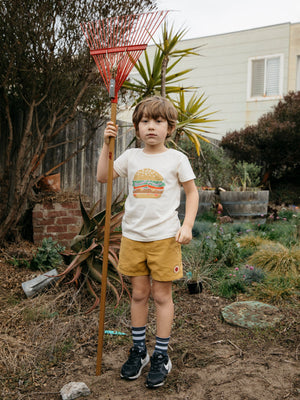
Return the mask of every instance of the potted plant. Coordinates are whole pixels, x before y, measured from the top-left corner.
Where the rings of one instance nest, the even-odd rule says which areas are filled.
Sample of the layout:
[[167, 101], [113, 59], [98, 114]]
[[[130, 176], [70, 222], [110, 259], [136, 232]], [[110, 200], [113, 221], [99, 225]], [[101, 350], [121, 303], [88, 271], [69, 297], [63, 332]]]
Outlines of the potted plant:
[[266, 216], [267, 212], [269, 197], [269, 190], [262, 190], [259, 185], [260, 181], [261, 167], [253, 163], [242, 162], [238, 162], [235, 168], [235, 173], [228, 191], [221, 188], [219, 190], [220, 203], [222, 204], [224, 214], [234, 218], [244, 219], [263, 218]]
[[187, 273], [187, 287], [190, 294], [197, 294], [202, 292], [203, 288], [202, 282], [198, 276], [194, 276], [191, 274]]
[[202, 293], [203, 288], [201, 276], [201, 269], [200, 271], [201, 266], [199, 264], [199, 258], [196, 253], [195, 249], [190, 249], [192, 250], [185, 253], [183, 253], [183, 263], [185, 271], [185, 278], [187, 287], [190, 294]]

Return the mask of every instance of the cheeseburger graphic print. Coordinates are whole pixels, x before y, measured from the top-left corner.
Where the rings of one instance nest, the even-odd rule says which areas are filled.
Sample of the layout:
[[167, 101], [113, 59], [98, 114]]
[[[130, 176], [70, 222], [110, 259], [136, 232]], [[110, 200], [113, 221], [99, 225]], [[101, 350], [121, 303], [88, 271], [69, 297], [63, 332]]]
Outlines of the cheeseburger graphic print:
[[137, 198], [159, 198], [162, 194], [164, 190], [165, 184], [163, 178], [159, 173], [154, 170], [149, 168], [145, 168], [137, 171], [134, 176], [133, 181], [133, 196]]

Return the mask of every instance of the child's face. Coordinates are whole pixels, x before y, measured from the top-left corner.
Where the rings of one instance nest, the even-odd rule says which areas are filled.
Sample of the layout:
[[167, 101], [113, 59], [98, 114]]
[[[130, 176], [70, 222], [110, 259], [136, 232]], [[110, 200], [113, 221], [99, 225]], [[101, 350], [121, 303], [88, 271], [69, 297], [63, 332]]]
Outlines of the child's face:
[[144, 142], [145, 146], [149, 146], [151, 147], [155, 146], [157, 147], [164, 146], [165, 140], [167, 135], [171, 133], [171, 130], [166, 119], [159, 117], [155, 119], [147, 117], [143, 117], [139, 123], [138, 127], [138, 131], [140, 139]]

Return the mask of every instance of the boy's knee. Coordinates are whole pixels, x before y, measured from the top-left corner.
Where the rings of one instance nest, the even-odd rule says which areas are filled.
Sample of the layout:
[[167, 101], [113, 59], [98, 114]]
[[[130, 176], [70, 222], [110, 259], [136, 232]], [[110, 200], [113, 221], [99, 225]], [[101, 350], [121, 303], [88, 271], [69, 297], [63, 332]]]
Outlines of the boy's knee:
[[172, 298], [172, 292], [170, 292], [163, 290], [158, 290], [157, 288], [153, 288], [152, 291], [152, 295], [154, 302], [158, 305], [162, 305], [167, 304], [173, 301]]
[[142, 289], [134, 289], [132, 292], [132, 300], [136, 302], [139, 302], [146, 301], [149, 299], [150, 295], [150, 288], [146, 288]]

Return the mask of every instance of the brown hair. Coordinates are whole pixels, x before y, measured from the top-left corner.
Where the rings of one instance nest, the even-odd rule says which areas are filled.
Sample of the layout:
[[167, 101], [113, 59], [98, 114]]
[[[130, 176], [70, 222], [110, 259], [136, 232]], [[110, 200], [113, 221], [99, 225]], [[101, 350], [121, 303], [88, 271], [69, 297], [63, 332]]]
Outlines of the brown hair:
[[[141, 101], [135, 108], [132, 118], [133, 123], [135, 127], [137, 136], [139, 135], [138, 128], [139, 123], [143, 117], [151, 118], [155, 119], [160, 118], [167, 120], [171, 132], [175, 129], [178, 115], [177, 111], [173, 104], [167, 99], [159, 96], [152, 96], [154, 97], [149, 97]], [[172, 135], [169, 132], [167, 136], [168, 137]]]

